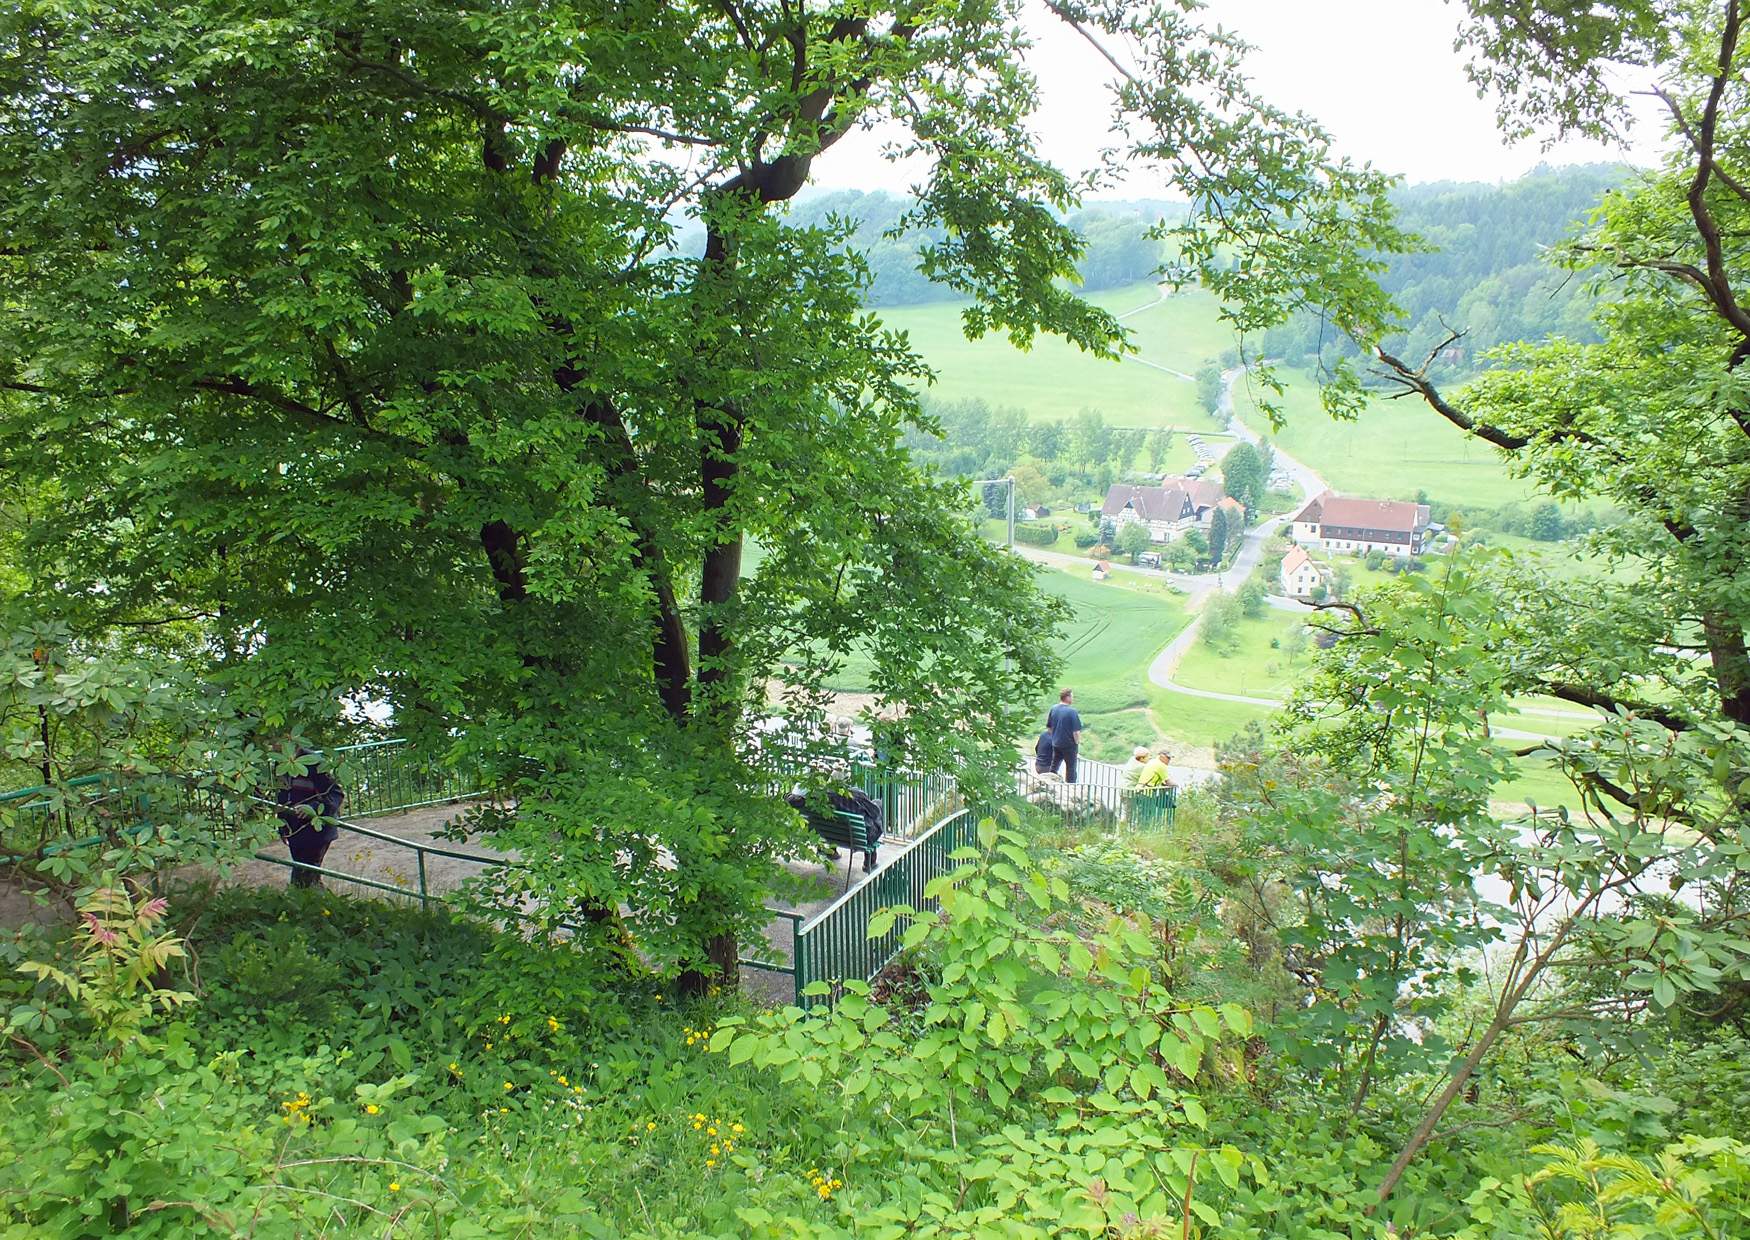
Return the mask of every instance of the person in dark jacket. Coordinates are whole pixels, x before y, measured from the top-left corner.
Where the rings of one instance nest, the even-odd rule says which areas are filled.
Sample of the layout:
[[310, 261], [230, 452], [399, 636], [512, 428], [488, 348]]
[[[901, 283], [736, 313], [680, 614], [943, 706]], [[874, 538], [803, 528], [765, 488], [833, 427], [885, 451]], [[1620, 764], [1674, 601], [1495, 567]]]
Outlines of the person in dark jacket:
[[1036, 743], [1035, 750], [1034, 771], [1039, 774], [1047, 774], [1052, 772], [1055, 749], [1051, 730], [1049, 728], [1042, 732]]
[[[307, 760], [304, 773], [287, 777], [275, 792], [280, 836], [287, 843], [292, 859], [305, 865], [320, 867], [339, 832], [335, 822], [344, 801], [344, 793], [334, 776], [320, 768], [320, 758], [307, 749], [299, 748], [298, 756]], [[304, 888], [322, 888], [321, 875], [311, 870], [293, 868], [290, 886]]]
[[1064, 781], [1072, 785], [1077, 781], [1079, 742], [1083, 724], [1072, 703], [1072, 690], [1065, 688], [1060, 693], [1060, 702], [1049, 711], [1046, 726], [1052, 735], [1053, 749], [1052, 769], [1056, 770], [1061, 763], [1064, 768]]
[[[827, 802], [833, 810], [859, 814], [864, 820], [869, 846], [864, 852], [864, 873], [873, 872], [876, 865], [878, 844], [884, 829], [883, 812], [879, 803], [859, 789], [851, 788], [827, 793]], [[787, 802], [814, 825], [817, 816], [810, 808], [809, 799], [799, 792], [786, 797]]]

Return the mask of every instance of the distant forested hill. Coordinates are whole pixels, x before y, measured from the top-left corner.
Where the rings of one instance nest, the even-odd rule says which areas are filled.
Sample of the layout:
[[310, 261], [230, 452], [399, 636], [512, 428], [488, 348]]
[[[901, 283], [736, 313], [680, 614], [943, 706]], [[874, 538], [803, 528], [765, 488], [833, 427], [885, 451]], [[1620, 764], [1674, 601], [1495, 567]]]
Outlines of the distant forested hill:
[[[824, 225], [834, 217], [854, 223], [853, 245], [865, 254], [874, 280], [868, 299], [870, 306], [884, 307], [950, 300], [958, 295], [918, 274], [918, 247], [935, 236], [915, 230], [889, 236], [912, 204], [909, 198], [886, 193], [849, 190], [803, 195], [789, 209], [787, 221], [800, 226]], [[1156, 200], [1095, 203], [1067, 217], [1087, 244], [1080, 267], [1084, 290], [1091, 292], [1128, 285], [1151, 278], [1162, 265], [1162, 243], [1147, 236], [1149, 229], [1161, 220], [1183, 218], [1184, 205]], [[681, 252], [691, 252], [701, 246], [703, 233], [689, 227], [676, 240]]]
[[[1469, 333], [1458, 349], [1436, 367], [1448, 375], [1473, 369], [1478, 353], [1502, 342], [1560, 334], [1582, 340], [1593, 339], [1585, 280], [1550, 269], [1541, 258], [1542, 249], [1562, 239], [1599, 201], [1603, 194], [1633, 174], [1620, 164], [1539, 169], [1509, 184], [1437, 183], [1402, 187], [1395, 195], [1404, 225], [1435, 247], [1431, 252], [1395, 257], [1383, 281], [1406, 311], [1408, 332], [1390, 343], [1394, 349], [1419, 358], [1445, 335], [1442, 320]], [[865, 253], [873, 279], [869, 304], [886, 307], [950, 300], [954, 294], [917, 273], [917, 252], [928, 236], [912, 230], [890, 237], [911, 203], [908, 198], [883, 192], [838, 191], [804, 196], [789, 209], [791, 222], [809, 226], [837, 218], [854, 224], [854, 245]], [[1081, 267], [1084, 290], [1094, 292], [1148, 280], [1162, 264], [1163, 245], [1145, 235], [1157, 221], [1182, 218], [1184, 206], [1160, 200], [1094, 203], [1068, 217], [1088, 243]], [[1309, 365], [1323, 352], [1327, 361], [1354, 351], [1328, 327], [1307, 316], [1275, 330], [1252, 344], [1257, 353]], [[687, 229], [676, 242], [684, 252], [695, 240]]]
[[[1395, 196], [1402, 225], [1436, 247], [1432, 252], [1396, 257], [1382, 281], [1406, 312], [1408, 333], [1387, 343], [1395, 353], [1418, 361], [1447, 334], [1441, 321], [1468, 332], [1455, 353], [1436, 365], [1449, 375], [1473, 369], [1479, 353], [1501, 343], [1556, 334], [1583, 341], [1596, 339], [1588, 317], [1592, 300], [1583, 277], [1553, 270], [1542, 258], [1542, 249], [1566, 237], [1610, 189], [1623, 184], [1634, 172], [1622, 165], [1588, 165], [1538, 171], [1501, 186], [1471, 183], [1439, 183], [1402, 187]], [[1308, 317], [1266, 334], [1260, 352], [1296, 363], [1312, 363], [1323, 351], [1327, 361], [1352, 350], [1328, 327]]]

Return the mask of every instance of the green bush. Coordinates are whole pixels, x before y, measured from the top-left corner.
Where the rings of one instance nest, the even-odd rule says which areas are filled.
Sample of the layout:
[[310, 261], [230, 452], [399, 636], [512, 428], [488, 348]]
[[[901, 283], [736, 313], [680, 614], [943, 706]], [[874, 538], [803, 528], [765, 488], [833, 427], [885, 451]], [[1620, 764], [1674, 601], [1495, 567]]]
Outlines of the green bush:
[[1055, 524], [1041, 523], [1017, 523], [1015, 530], [1015, 538], [1019, 542], [1037, 546], [1050, 546], [1058, 540], [1059, 530]]
[[1079, 549], [1085, 550], [1094, 546], [1098, 543], [1100, 537], [1098, 531], [1091, 529], [1076, 531], [1074, 535], [1074, 545]]

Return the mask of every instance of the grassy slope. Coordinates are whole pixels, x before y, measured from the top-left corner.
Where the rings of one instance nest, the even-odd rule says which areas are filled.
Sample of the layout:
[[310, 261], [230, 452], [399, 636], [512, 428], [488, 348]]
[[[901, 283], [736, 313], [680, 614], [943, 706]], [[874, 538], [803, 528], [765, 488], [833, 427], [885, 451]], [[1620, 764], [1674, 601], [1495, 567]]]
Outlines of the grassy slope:
[[1075, 613], [1059, 648], [1066, 660], [1065, 682], [1076, 690], [1077, 703], [1084, 716], [1097, 716], [1146, 704], [1146, 665], [1187, 622], [1188, 615], [1180, 597], [1160, 584], [1140, 579], [1120, 580], [1122, 574], [1099, 584], [1082, 574], [1053, 569], [1040, 573], [1044, 588], [1069, 602]]
[[1273, 432], [1257, 405], [1268, 393], [1239, 384], [1235, 393], [1235, 408], [1249, 425], [1272, 437], [1287, 453], [1319, 472], [1337, 491], [1381, 498], [1413, 499], [1418, 490], [1426, 490], [1431, 497], [1458, 505], [1471, 504], [1491, 507], [1534, 497], [1529, 483], [1511, 478], [1494, 450], [1473, 440], [1426, 408], [1406, 402], [1376, 401], [1354, 422], [1335, 422], [1320, 407], [1316, 384], [1303, 372], [1287, 372], [1288, 389], [1279, 402], [1287, 422], [1282, 432]]
[[[904, 331], [939, 376], [930, 394], [944, 400], [980, 398], [993, 406], [1019, 408], [1035, 418], [1066, 419], [1088, 408], [1099, 411], [1110, 425], [1143, 427], [1173, 425], [1215, 430], [1216, 422], [1197, 405], [1194, 384], [1132, 360], [1112, 361], [1096, 358], [1055, 337], [1036, 339], [1029, 350], [1018, 350], [1000, 335], [969, 342], [964, 336], [958, 303], [887, 308], [876, 312], [888, 326]], [[1232, 345], [1232, 336], [1216, 316], [1215, 301], [1203, 292], [1186, 292], [1149, 307], [1156, 295], [1153, 285], [1141, 284], [1090, 296], [1089, 301], [1115, 313], [1150, 307], [1123, 320], [1142, 358], [1191, 374]]]
[[1189, 687], [1253, 696], [1281, 698], [1311, 665], [1310, 643], [1294, 658], [1283, 650], [1294, 631], [1305, 623], [1302, 617], [1273, 610], [1257, 619], [1244, 620], [1234, 629], [1235, 643], [1230, 649], [1216, 651], [1199, 638], [1185, 654], [1173, 679]]

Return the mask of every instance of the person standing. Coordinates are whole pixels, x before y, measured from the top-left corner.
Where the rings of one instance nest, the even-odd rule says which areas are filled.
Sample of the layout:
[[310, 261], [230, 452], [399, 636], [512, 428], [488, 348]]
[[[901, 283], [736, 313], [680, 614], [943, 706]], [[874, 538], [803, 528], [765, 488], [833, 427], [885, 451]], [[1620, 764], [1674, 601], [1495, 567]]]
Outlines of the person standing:
[[[303, 773], [289, 776], [275, 792], [280, 837], [286, 842], [293, 861], [309, 866], [320, 867], [339, 832], [336, 819], [344, 800], [344, 793], [334, 776], [320, 768], [320, 755], [300, 746], [296, 756], [306, 761]], [[291, 887], [318, 888], [323, 886], [320, 874], [311, 869], [293, 868], [290, 880]]]
[[1060, 691], [1060, 701], [1048, 714], [1046, 726], [1052, 737], [1053, 750], [1052, 771], [1056, 771], [1061, 765], [1065, 782], [1073, 785], [1077, 778], [1077, 759], [1082, 722], [1072, 703], [1072, 691], [1067, 688]]

